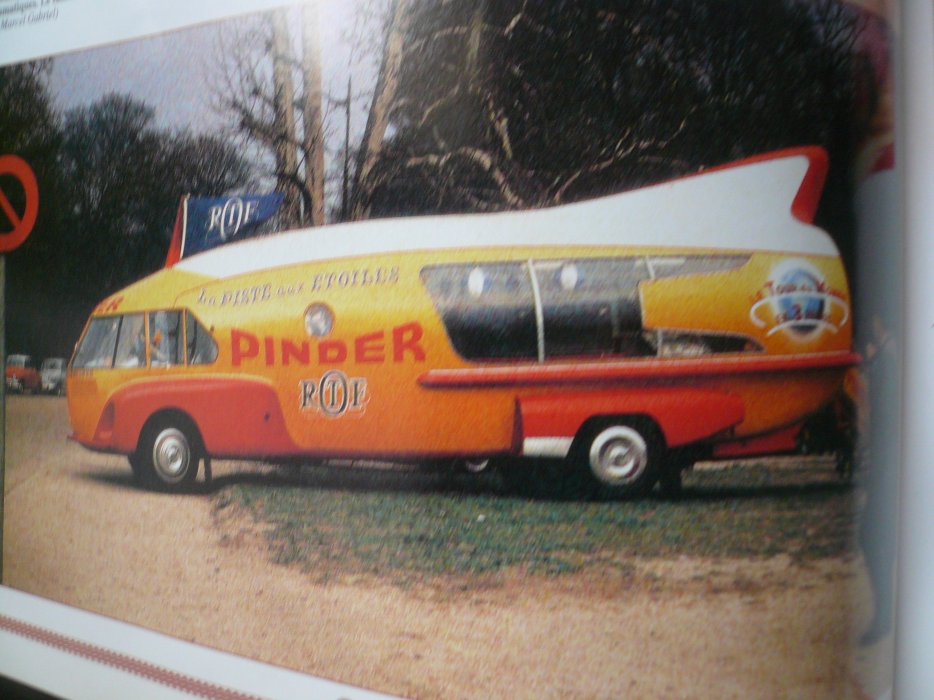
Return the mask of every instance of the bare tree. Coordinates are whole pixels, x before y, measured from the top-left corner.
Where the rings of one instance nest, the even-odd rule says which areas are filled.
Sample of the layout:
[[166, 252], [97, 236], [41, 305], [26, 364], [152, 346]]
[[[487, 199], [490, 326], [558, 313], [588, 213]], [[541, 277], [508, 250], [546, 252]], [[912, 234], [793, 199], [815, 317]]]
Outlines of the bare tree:
[[322, 97], [321, 74], [319, 18], [319, 7], [314, 3], [307, 3], [304, 9], [303, 36], [303, 88], [304, 98], [302, 102], [304, 122], [305, 188], [309, 195], [310, 205], [310, 222], [314, 227], [325, 224], [324, 203], [324, 163], [325, 147], [322, 117]]
[[301, 10], [303, 14], [300, 43], [290, 34], [289, 10], [276, 10], [259, 19], [248, 18], [232, 25], [219, 41], [218, 65], [213, 92], [215, 110], [229, 118], [234, 129], [245, 141], [271, 156], [277, 191], [284, 193], [284, 203], [279, 216], [281, 229], [305, 225], [317, 226], [324, 224], [324, 157], [323, 102], [317, 8], [316, 3], [306, 3]]
[[[323, 86], [320, 33], [320, 9], [317, 3], [305, 3], [300, 10], [277, 10], [260, 19], [247, 18], [233, 24], [219, 44], [214, 109], [229, 118], [232, 126], [246, 142], [269, 156], [277, 188], [286, 195], [281, 219], [284, 225], [320, 225], [326, 222], [327, 177], [344, 180], [339, 205], [330, 207], [341, 220], [368, 217], [372, 168], [380, 158], [390, 124], [411, 11], [411, 0], [366, 0], [355, 5], [353, 28], [345, 29], [344, 40], [350, 51], [346, 93], [331, 96]], [[326, 126], [329, 108], [343, 110], [342, 144], [329, 143]], [[350, 126], [362, 114], [366, 115], [362, 136]], [[329, 154], [344, 161], [344, 167], [338, 170], [327, 165]]]
[[369, 214], [369, 202], [372, 189], [371, 177], [374, 165], [380, 157], [398, 85], [398, 80], [404, 53], [405, 42], [410, 15], [409, 0], [394, 0], [389, 22], [387, 26], [382, 62], [358, 155], [351, 218], [355, 219], [366, 218]]
[[282, 208], [279, 214], [280, 220], [286, 228], [292, 228], [300, 224], [301, 220], [297, 183], [299, 177], [295, 138], [295, 95], [291, 67], [292, 55], [284, 10], [273, 11], [270, 19], [273, 71], [273, 101], [274, 119], [271, 126], [276, 158], [277, 189], [285, 194]]

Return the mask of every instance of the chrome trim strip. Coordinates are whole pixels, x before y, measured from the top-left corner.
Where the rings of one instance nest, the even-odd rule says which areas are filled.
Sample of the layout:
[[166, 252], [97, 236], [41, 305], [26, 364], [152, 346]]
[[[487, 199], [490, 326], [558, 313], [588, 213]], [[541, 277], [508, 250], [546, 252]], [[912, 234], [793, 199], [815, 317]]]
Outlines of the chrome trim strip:
[[545, 339], [543, 307], [540, 289], [533, 260], [529, 259], [527, 265], [534, 301], [534, 307], [536, 323], [537, 349], [538, 362], [541, 363], [545, 361]]
[[573, 437], [533, 437], [523, 439], [522, 455], [532, 457], [540, 457], [563, 458], [567, 456], [570, 451], [573, 441]]

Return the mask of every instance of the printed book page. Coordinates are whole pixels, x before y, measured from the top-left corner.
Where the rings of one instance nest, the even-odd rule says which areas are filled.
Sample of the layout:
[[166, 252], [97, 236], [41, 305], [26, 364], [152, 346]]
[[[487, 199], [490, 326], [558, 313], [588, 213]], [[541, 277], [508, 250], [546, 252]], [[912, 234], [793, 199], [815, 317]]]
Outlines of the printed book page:
[[[901, 499], [911, 519], [926, 488], [918, 464], [918, 383], [900, 391], [904, 358], [914, 374], [923, 311], [902, 302], [903, 280], [922, 279], [921, 210], [904, 209], [910, 255], [905, 264], [900, 204], [921, 180], [911, 101], [894, 85], [901, 26], [922, 11], [881, 0], [774, 0], [763, 3], [599, 3], [585, 7], [385, 0], [209, 3], [0, 0], [0, 249], [2, 256], [4, 400], [0, 675], [52, 694], [79, 697], [107, 685], [145, 697], [177, 692], [258, 697], [891, 697], [897, 645], [913, 645], [919, 628], [895, 618], [900, 455], [908, 457]], [[899, 683], [924, 688], [923, 667], [899, 649]], [[897, 591], [911, 601], [919, 590], [903, 560]], [[911, 84], [917, 66], [907, 58], [900, 78]], [[909, 125], [894, 138], [903, 100]], [[52, 681], [45, 667], [70, 669]]]
[[907, 3], [905, 11], [900, 93], [904, 106], [899, 124], [902, 145], [900, 173], [904, 183], [902, 202], [905, 230], [904, 284], [905, 288], [905, 390], [902, 435], [904, 454], [900, 502], [898, 617], [895, 697], [911, 697], [926, 694], [934, 684], [928, 653], [934, 643], [931, 634], [934, 612], [928, 595], [934, 575], [930, 549], [924, 537], [931, 517], [925, 496], [932, 488], [929, 465], [930, 443], [929, 419], [932, 414], [931, 396], [925, 389], [930, 386], [931, 331], [934, 327], [925, 303], [930, 297], [930, 278], [926, 271], [932, 260], [931, 237], [934, 147], [929, 115], [934, 107], [934, 14], [930, 3]]

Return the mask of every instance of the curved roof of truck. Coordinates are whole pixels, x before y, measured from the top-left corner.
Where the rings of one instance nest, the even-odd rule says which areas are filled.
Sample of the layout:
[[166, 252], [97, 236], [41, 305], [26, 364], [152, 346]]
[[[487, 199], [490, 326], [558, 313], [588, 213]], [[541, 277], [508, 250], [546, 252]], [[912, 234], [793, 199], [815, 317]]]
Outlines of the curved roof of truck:
[[584, 202], [541, 209], [498, 213], [431, 216], [371, 220], [302, 230], [230, 244], [182, 260], [172, 269], [213, 278], [224, 278], [297, 263], [409, 251], [538, 246], [622, 246], [694, 248], [708, 250], [760, 250], [796, 254], [837, 256], [838, 250], [828, 234], [810, 223], [822, 188], [827, 165], [825, 153], [817, 148], [803, 148], [769, 154], [666, 183]]

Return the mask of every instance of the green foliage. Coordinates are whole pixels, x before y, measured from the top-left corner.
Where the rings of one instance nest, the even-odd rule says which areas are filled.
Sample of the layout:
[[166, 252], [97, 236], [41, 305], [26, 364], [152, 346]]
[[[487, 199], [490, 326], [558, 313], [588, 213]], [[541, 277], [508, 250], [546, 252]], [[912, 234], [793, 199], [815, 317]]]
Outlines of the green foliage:
[[55, 117], [46, 83], [50, 65], [50, 61], [34, 61], [0, 69], [0, 154], [15, 154], [31, 160], [48, 156], [54, 150], [58, 136]]
[[[253, 171], [234, 146], [222, 138], [158, 128], [154, 108], [127, 95], [112, 94], [61, 115], [54, 112], [46, 80], [49, 62], [0, 68], [0, 153], [15, 153], [27, 159], [39, 179], [40, 207], [36, 227], [24, 245], [9, 256], [6, 314], [8, 348], [40, 356], [68, 356], [92, 307], [105, 296], [162, 267], [179, 203], [184, 194], [215, 196], [250, 186]], [[0, 184], [13, 194], [13, 207], [21, 208], [8, 181]]]
[[785, 553], [802, 560], [839, 556], [849, 550], [853, 534], [853, 501], [850, 487], [837, 481], [831, 470], [775, 472], [760, 466], [701, 472], [689, 476], [684, 500], [671, 502], [651, 498], [632, 502], [596, 502], [504, 497], [492, 481], [481, 487], [475, 479], [457, 483], [421, 474], [393, 474], [306, 468], [300, 483], [271, 481], [230, 486], [217, 495], [216, 508], [240, 507], [264, 526], [273, 560], [279, 564], [299, 566], [321, 581], [352, 574], [372, 574], [400, 584], [443, 576], [494, 575], [517, 569], [538, 575], [557, 575], [601, 566], [625, 556], [658, 557], [767, 557]]
[[[92, 240], [79, 235], [63, 242], [79, 260], [84, 258], [95, 271], [96, 296], [101, 297], [159, 268], [164, 262], [179, 201], [184, 194], [218, 196], [249, 182], [249, 169], [233, 147], [218, 138], [165, 131], [155, 127], [155, 111], [146, 104], [128, 96], [111, 94], [90, 105], [69, 111], [63, 121], [64, 139], [60, 157], [60, 168], [66, 180], [66, 199], [79, 231], [93, 232]], [[106, 264], [116, 258], [122, 265]]]

